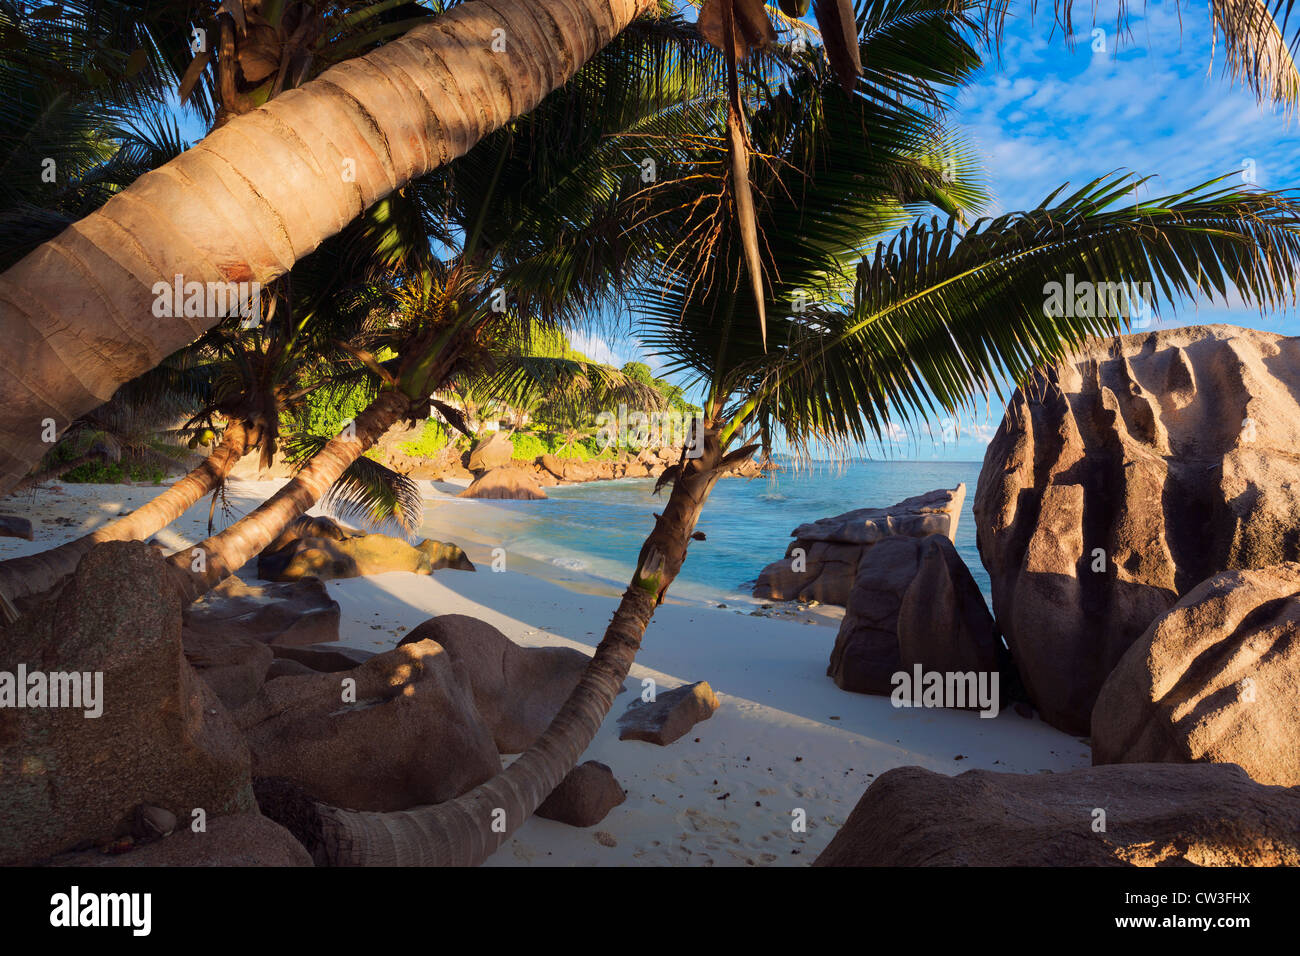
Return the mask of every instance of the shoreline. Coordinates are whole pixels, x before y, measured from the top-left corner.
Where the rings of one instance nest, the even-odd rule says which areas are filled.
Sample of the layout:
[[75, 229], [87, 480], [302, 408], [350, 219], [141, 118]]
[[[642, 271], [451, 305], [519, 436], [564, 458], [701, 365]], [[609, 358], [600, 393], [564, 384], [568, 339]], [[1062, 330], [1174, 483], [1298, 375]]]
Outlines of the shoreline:
[[[975, 768], [1024, 773], [1058, 772], [1090, 766], [1089, 747], [1078, 739], [1008, 709], [990, 720], [965, 711], [893, 708], [888, 698], [841, 692], [825, 674], [835, 632], [804, 619], [678, 599], [659, 607], [622, 694], [581, 759], [609, 764], [628, 797], [598, 825], [585, 831], [533, 816], [485, 865], [492, 866], [562, 865], [808, 865], [825, 847], [874, 778], [894, 767], [913, 764], [950, 775]], [[446, 569], [425, 577], [401, 571], [327, 582], [328, 593], [341, 605], [340, 645], [372, 651], [390, 650], [408, 631], [434, 615], [461, 613], [486, 621], [523, 646], [568, 646], [590, 654], [601, 638], [623, 588], [604, 579], [517, 556], [502, 574], [477, 561], [478, 542], [464, 545], [480, 569], [473, 573]], [[37, 528], [37, 542], [0, 538], [0, 558], [40, 550], [84, 532], [157, 493], [155, 486], [68, 486], [61, 493], [43, 489], [22, 508]], [[708, 680], [721, 702], [720, 710], [670, 747], [618, 739], [617, 720], [648, 678], [662, 691], [699, 680]], [[204, 500], [157, 537], [168, 548], [186, 547], [206, 535], [207, 504]], [[451, 489], [429, 487], [432, 514], [451, 506], [478, 522], [480, 534], [491, 534], [491, 502], [450, 498]], [[231, 482], [230, 503], [237, 512], [248, 511], [283, 481]], [[792, 831], [792, 813], [806, 812], [807, 831]]]

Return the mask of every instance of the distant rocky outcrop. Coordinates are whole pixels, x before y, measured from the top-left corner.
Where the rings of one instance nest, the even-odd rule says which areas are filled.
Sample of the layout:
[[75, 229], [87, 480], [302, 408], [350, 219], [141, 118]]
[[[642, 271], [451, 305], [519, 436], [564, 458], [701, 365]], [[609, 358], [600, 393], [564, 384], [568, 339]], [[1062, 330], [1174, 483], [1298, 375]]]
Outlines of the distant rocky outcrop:
[[522, 753], [548, 726], [579, 681], [591, 658], [573, 647], [521, 647], [490, 624], [469, 616], [452, 614], [432, 618], [419, 625], [403, 638], [398, 647], [427, 640], [436, 641], [461, 666], [472, 690], [475, 703], [500, 753]]
[[441, 646], [425, 640], [380, 654], [347, 671], [280, 677], [265, 683], [254, 698], [232, 714], [246, 736], [256, 776], [287, 778], [326, 803], [350, 809], [388, 811], [448, 800], [491, 778], [501, 767], [490, 733], [479, 714], [464, 670]]
[[847, 605], [852, 591], [859, 561], [865, 550], [886, 538], [900, 536], [919, 538], [939, 533], [954, 541], [966, 490], [962, 483], [954, 489], [934, 491], [913, 497], [886, 508], [863, 508], [801, 525], [791, 533], [795, 539], [787, 548], [785, 558], [767, 566], [760, 574], [753, 592], [755, 597], [771, 600], [816, 600], [822, 603]]
[[[0, 865], [32, 862], [83, 844], [104, 842], [131, 834], [138, 806], [148, 803], [188, 823], [196, 807], [209, 819], [253, 809], [248, 749], [223, 704], [184, 658], [181, 637], [181, 604], [162, 556], [143, 542], [108, 542], [90, 550], [64, 584], [0, 633], [0, 696], [27, 693], [27, 708], [16, 709], [11, 698], [0, 711], [0, 766], [5, 774], [0, 796]], [[43, 683], [40, 704], [30, 695]], [[29, 679], [16, 687], [20, 667]], [[66, 706], [50, 706], [54, 692]], [[37, 672], [45, 676], [34, 684], [29, 678]]]
[[452, 445], [444, 447], [430, 457], [412, 455], [401, 449], [400, 445], [389, 445], [381, 449], [384, 462], [388, 467], [412, 478], [439, 481], [469, 481], [474, 477], [466, 466], [469, 454]]
[[1142, 764], [1095, 767], [1062, 773], [1015, 774], [973, 770], [954, 777], [916, 767], [893, 768], [873, 782], [836, 835], [815, 862], [815, 866], [1300, 866], [1300, 789], [1260, 785], [1235, 765]]
[[564, 466], [561, 460], [552, 454], [546, 453], [538, 457], [535, 462], [538, 467], [556, 479], [564, 479]]
[[1119, 660], [1156, 617], [1211, 575], [1300, 559], [1300, 489], [1295, 457], [1300, 446], [1300, 340], [1226, 325], [1160, 330], [1093, 341], [1068, 362], [1040, 373], [1015, 392], [1001, 426], [987, 450], [974, 505], [980, 553], [990, 576], [995, 617], [1010, 646], [1029, 694], [1045, 720], [1070, 733], [1086, 734], [1099, 689]]
[[1300, 564], [1289, 563], [1258, 570], [1224, 572], [1197, 586], [1161, 617], [1129, 648], [1103, 684], [1092, 714], [1092, 743], [1094, 764], [1207, 761], [1240, 764], [1257, 782], [1300, 787]]
[[539, 484], [532, 471], [517, 467], [498, 467], [478, 475], [472, 483], [460, 493], [459, 497], [470, 498], [532, 500], [547, 499], [546, 493]]
[[707, 681], [700, 681], [658, 694], [653, 702], [645, 702], [639, 699], [633, 700], [618, 721], [620, 740], [640, 740], [663, 746], [667, 746], [686, 734], [698, 723], [711, 717], [721, 704]]
[[[884, 538], [864, 551], [858, 565], [853, 588], [826, 673], [843, 689], [861, 693], [890, 695], [895, 688], [894, 675], [903, 672], [910, 675], [918, 664], [924, 672], [975, 674], [990, 682], [1001, 666], [995, 626], [979, 588], [950, 540], [940, 533], [921, 538], [898, 535]], [[979, 707], [976, 698], [969, 698], [968, 707]], [[908, 699], [920, 697], [919, 688]]]

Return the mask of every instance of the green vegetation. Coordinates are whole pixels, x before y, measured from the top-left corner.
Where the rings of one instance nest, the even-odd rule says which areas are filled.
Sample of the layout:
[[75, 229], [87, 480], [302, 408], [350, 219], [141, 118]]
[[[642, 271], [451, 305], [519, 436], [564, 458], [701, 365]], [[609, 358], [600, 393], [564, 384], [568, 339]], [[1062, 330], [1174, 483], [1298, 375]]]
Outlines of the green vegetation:
[[135, 482], [148, 481], [155, 485], [160, 484], [166, 472], [160, 465], [142, 462], [102, 462], [96, 461], [83, 463], [60, 476], [60, 480], [70, 483], [105, 484], [114, 484], [129, 481]]
[[449, 441], [446, 427], [431, 418], [424, 422], [419, 438], [401, 443], [397, 446], [400, 451], [413, 457], [432, 458], [447, 447]]

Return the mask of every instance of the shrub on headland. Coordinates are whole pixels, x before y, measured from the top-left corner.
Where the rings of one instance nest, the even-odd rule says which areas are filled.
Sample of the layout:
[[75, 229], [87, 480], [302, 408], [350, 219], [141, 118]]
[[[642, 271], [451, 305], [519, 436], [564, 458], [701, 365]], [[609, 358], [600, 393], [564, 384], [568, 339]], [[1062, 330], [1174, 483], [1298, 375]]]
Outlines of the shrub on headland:
[[59, 479], [69, 483], [114, 484], [129, 481], [148, 481], [156, 485], [160, 484], [165, 474], [164, 469], [159, 465], [146, 462], [124, 462], [86, 462], [62, 474]]

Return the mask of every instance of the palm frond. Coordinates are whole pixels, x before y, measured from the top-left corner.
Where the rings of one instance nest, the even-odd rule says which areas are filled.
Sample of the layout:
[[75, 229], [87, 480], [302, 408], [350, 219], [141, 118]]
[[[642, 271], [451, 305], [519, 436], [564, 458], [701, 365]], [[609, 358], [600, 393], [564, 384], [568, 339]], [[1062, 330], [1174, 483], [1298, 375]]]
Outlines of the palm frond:
[[[423, 515], [423, 503], [418, 484], [406, 475], [401, 474], [370, 458], [362, 456], [352, 463], [321, 499], [321, 505], [341, 519], [359, 521], [378, 529], [390, 524], [400, 527], [407, 535], [419, 528]], [[326, 445], [330, 438], [299, 431], [285, 441], [286, 458], [302, 466]]]
[[[969, 407], [974, 396], [1003, 395], [1004, 386], [1020, 383], [1035, 365], [1060, 359], [1090, 336], [1115, 334], [1137, 314], [1155, 319], [1174, 302], [1204, 296], [1222, 300], [1233, 293], [1263, 310], [1295, 303], [1300, 253], [1300, 206], [1293, 195], [1223, 188], [1215, 182], [1173, 196], [1134, 202], [1134, 190], [1143, 180], [1112, 174], [1067, 195], [1053, 194], [1037, 209], [981, 220], [965, 230], [957, 222], [919, 221], [860, 264], [852, 310], [827, 312], [788, 328], [785, 364], [760, 371], [756, 342], [743, 344], [754, 358], [754, 379], [763, 379], [732, 411], [742, 420], [761, 408], [763, 417], [782, 426], [794, 445], [820, 440], [859, 442], [885, 434], [891, 423], [935, 412], [955, 414]], [[1064, 289], [1076, 289], [1074, 301], [1066, 301]]]
[[[1280, 104], [1289, 115], [1300, 101], [1300, 75], [1293, 55], [1300, 40], [1300, 33], [1288, 43], [1274, 15], [1282, 10], [1283, 4], [1275, 1], [1271, 6], [1267, 0], [1210, 0], [1210, 12], [1215, 41], [1221, 36], [1224, 44], [1224, 70], [1235, 79], [1244, 83], [1255, 92], [1260, 102], [1268, 101]], [[1290, 15], [1290, 0], [1285, 5], [1284, 25]]]

